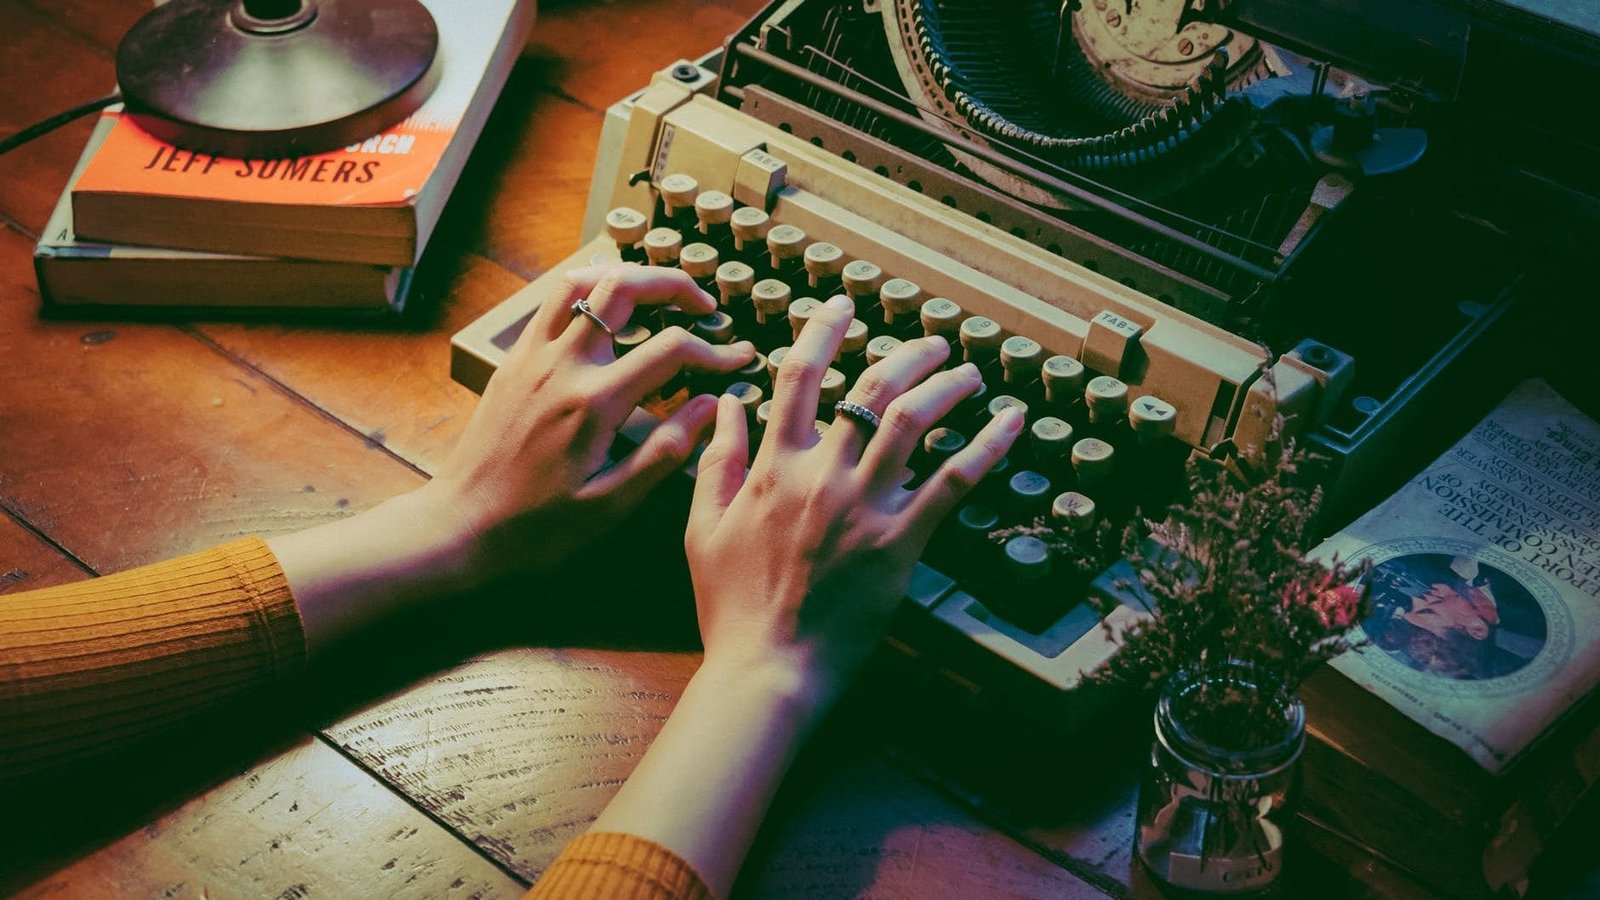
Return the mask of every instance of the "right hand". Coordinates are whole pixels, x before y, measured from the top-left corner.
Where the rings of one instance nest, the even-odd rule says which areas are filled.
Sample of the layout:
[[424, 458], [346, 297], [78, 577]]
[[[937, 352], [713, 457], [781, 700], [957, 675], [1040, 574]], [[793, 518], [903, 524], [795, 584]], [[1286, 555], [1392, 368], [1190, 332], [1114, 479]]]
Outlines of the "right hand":
[[842, 413], [820, 439], [813, 428], [822, 377], [841, 344], [853, 310], [848, 299], [836, 296], [813, 316], [781, 364], [775, 380], [774, 409], [761, 448], [747, 474], [749, 451], [744, 409], [732, 397], [720, 397], [714, 436], [702, 456], [685, 540], [708, 667], [724, 671], [777, 666], [818, 710], [826, 706], [874, 649], [909, 582], [911, 569], [936, 526], [1007, 451], [1022, 428], [1022, 415], [1007, 409], [914, 491], [905, 489], [908, 462], [923, 434], [980, 385], [979, 371], [971, 364], [939, 371], [951, 348], [940, 336], [909, 341], [863, 373], [848, 398], [876, 412], [883, 422], [876, 432]]

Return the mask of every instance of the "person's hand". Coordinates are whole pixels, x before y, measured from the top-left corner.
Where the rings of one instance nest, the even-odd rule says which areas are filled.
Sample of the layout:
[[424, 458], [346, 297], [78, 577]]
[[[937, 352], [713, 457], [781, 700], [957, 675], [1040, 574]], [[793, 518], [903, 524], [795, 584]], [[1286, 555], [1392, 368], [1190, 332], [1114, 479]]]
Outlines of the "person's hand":
[[714, 436], [702, 455], [686, 540], [708, 669], [775, 664], [802, 679], [798, 685], [821, 708], [871, 653], [908, 584], [911, 568], [938, 523], [1009, 448], [1022, 427], [1022, 415], [1007, 409], [915, 489], [906, 490], [907, 466], [923, 434], [977, 388], [981, 375], [971, 364], [939, 372], [951, 349], [943, 337], [912, 339], [863, 373], [847, 398], [880, 415], [877, 431], [843, 413], [820, 438], [814, 430], [821, 378], [836, 355], [853, 314], [849, 300], [836, 296], [814, 315], [780, 365], [774, 384], [773, 410], [760, 450], [747, 473], [749, 447], [744, 410], [732, 397], [720, 397]]
[[610, 336], [595, 323], [571, 310], [574, 301], [586, 297], [591, 310], [614, 330], [621, 330], [639, 304], [673, 304], [693, 316], [713, 312], [717, 303], [680, 270], [617, 264], [570, 271], [559, 288], [541, 305], [490, 382], [459, 443], [423, 492], [442, 515], [476, 544], [474, 562], [484, 574], [495, 574], [514, 568], [539, 570], [550, 566], [624, 517], [667, 475], [683, 466], [714, 419], [716, 399], [706, 394], [691, 398], [660, 424], [634, 452], [608, 468], [608, 448], [633, 409], [681, 371], [732, 371], [754, 358], [750, 342], [715, 346], [677, 326], [664, 329], [619, 359]]

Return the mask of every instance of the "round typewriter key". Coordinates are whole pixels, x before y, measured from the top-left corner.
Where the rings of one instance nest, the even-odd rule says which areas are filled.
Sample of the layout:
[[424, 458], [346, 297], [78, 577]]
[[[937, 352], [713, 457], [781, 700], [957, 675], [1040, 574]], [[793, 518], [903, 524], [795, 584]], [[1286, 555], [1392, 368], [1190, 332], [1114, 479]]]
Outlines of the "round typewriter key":
[[1085, 495], [1075, 491], [1068, 491], [1060, 494], [1052, 501], [1051, 516], [1058, 526], [1063, 526], [1074, 532], [1082, 532], [1094, 524], [1096, 510], [1094, 501]]
[[605, 225], [608, 235], [621, 248], [631, 248], [643, 240], [648, 229], [648, 221], [644, 214], [630, 207], [619, 207], [609, 211], [605, 219]]
[[825, 372], [820, 384], [819, 407], [828, 410], [831, 414], [833, 405], [844, 398], [847, 386], [847, 379], [843, 373], [837, 369], [830, 367]]
[[828, 284], [833, 278], [837, 278], [844, 266], [844, 255], [842, 250], [834, 244], [820, 241], [807, 246], [803, 253], [803, 259], [809, 282], [813, 286]]
[[1089, 380], [1085, 390], [1085, 398], [1091, 423], [1114, 422], [1125, 414], [1127, 405], [1128, 387], [1124, 382], [1111, 376], [1101, 375]]
[[920, 310], [921, 322], [926, 336], [943, 335], [954, 344], [960, 336], [961, 322], [964, 314], [962, 308], [952, 301], [944, 298], [932, 298], [923, 303]]
[[1084, 390], [1085, 368], [1081, 362], [1069, 356], [1055, 355], [1045, 360], [1042, 367], [1042, 376], [1045, 389], [1047, 402], [1058, 408], [1068, 406], [1075, 402]]
[[938, 427], [928, 432], [923, 438], [923, 449], [928, 457], [930, 471], [966, 446], [967, 438], [960, 432], [947, 427]]
[[864, 352], [868, 343], [869, 333], [867, 324], [859, 319], [853, 319], [848, 326], [836, 359], [841, 359]]
[[1091, 485], [1098, 483], [1109, 475], [1114, 463], [1114, 448], [1110, 443], [1094, 438], [1086, 438], [1075, 442], [1071, 456], [1074, 469], [1080, 484]]
[[791, 349], [789, 346], [782, 346], [774, 349], [767, 354], [767, 371], [769, 378], [775, 383], [776, 376], [783, 359]]
[[751, 295], [758, 321], [764, 323], [779, 316], [785, 315], [792, 300], [791, 290], [786, 283], [775, 279], [762, 279], [753, 285]]
[[1014, 386], [1026, 386], [1040, 376], [1044, 355], [1042, 346], [1037, 342], [1024, 336], [1017, 335], [1005, 339], [1001, 344], [1000, 357], [1004, 372], [1005, 381]]
[[1070, 456], [1073, 439], [1073, 427], [1062, 419], [1051, 416], [1044, 416], [1033, 422], [1030, 429], [1031, 443], [1037, 459], [1043, 462], [1050, 463], [1066, 459]]
[[758, 404], [755, 415], [755, 421], [757, 426], [764, 429], [770, 421], [772, 409], [772, 400], [766, 400]]
[[883, 283], [879, 290], [879, 294], [885, 313], [886, 323], [890, 324], [901, 315], [908, 315], [918, 310], [922, 301], [922, 293], [920, 287], [907, 279], [899, 278], [891, 278]]
[[1176, 409], [1169, 403], [1150, 395], [1145, 395], [1135, 399], [1130, 405], [1128, 413], [1130, 424], [1141, 439], [1153, 440], [1169, 436], [1174, 433], [1176, 422]]
[[691, 209], [699, 192], [699, 184], [693, 177], [680, 173], [673, 173], [664, 177], [658, 185], [667, 214], [672, 217], [681, 211]]
[[970, 316], [960, 324], [960, 340], [964, 350], [964, 357], [966, 361], [978, 363], [988, 362], [997, 358], [1002, 338], [1002, 331], [998, 323], [984, 316]]
[[819, 419], [814, 421], [814, 430], [819, 438], [825, 436], [831, 425], [829, 422]]
[[843, 268], [842, 279], [845, 292], [854, 299], [870, 295], [877, 292], [883, 279], [883, 271], [878, 265], [866, 260], [854, 260]]
[[704, 316], [695, 321], [691, 328], [692, 333], [713, 344], [728, 344], [734, 339], [734, 326], [732, 318], [725, 312], [718, 310]]
[[683, 246], [679, 252], [679, 265], [685, 272], [698, 281], [706, 281], [715, 277], [719, 262], [719, 256], [717, 250], [709, 244], [697, 242]]
[[767, 235], [767, 245], [771, 258], [771, 265], [780, 270], [784, 270], [791, 266], [802, 256], [806, 241], [806, 233], [796, 226], [784, 224], [771, 228]]
[[993, 397], [986, 405], [987, 414], [989, 418], [997, 417], [1007, 408], [1016, 408], [1026, 418], [1028, 407], [1025, 402], [1013, 396], [1003, 394]]
[[812, 298], [800, 298], [795, 300], [789, 305], [787, 314], [794, 339], [798, 338], [804, 326], [814, 312], [822, 306], [822, 302]]
[[769, 377], [767, 367], [768, 361], [766, 355], [756, 351], [753, 359], [748, 363], [733, 372], [733, 376], [745, 382], [758, 386], [769, 383]]
[[737, 299], [750, 296], [755, 282], [753, 268], [743, 262], [731, 261], [720, 264], [716, 271], [716, 281], [723, 306], [732, 305]]
[[997, 512], [989, 506], [978, 504], [968, 504], [959, 509], [956, 516], [958, 527], [976, 542], [987, 542], [989, 533], [1000, 527], [1000, 518]]
[[733, 211], [730, 220], [730, 227], [736, 241], [737, 249], [743, 250], [748, 242], [765, 242], [769, 231], [773, 227], [770, 218], [766, 212], [756, 207], [745, 206]]
[[717, 225], [724, 225], [730, 222], [733, 211], [733, 199], [723, 191], [709, 190], [698, 194], [694, 201], [695, 211], [703, 233], [710, 234], [710, 227]]
[[739, 401], [749, 416], [754, 417], [759, 407], [765, 402], [765, 393], [759, 386], [741, 381], [729, 385], [723, 392], [735, 396]]
[[674, 228], [658, 227], [647, 232], [643, 241], [648, 259], [651, 264], [659, 266], [676, 266], [683, 241], [680, 232]]
[[865, 354], [868, 365], [876, 364], [889, 356], [902, 342], [898, 339], [891, 336], [883, 335], [871, 339], [866, 345]]
[[1032, 582], [1048, 577], [1053, 569], [1048, 545], [1038, 538], [1027, 535], [1020, 535], [1006, 541], [1003, 551], [1010, 574], [1019, 581]]
[[614, 351], [619, 357], [645, 342], [651, 335], [650, 330], [641, 324], [631, 324], [617, 330], [613, 337]]
[[1039, 515], [1044, 513], [1050, 496], [1052, 487], [1049, 479], [1042, 474], [1034, 471], [1024, 470], [1015, 473], [1008, 480], [1008, 491], [1010, 503], [1018, 515], [1025, 516]]

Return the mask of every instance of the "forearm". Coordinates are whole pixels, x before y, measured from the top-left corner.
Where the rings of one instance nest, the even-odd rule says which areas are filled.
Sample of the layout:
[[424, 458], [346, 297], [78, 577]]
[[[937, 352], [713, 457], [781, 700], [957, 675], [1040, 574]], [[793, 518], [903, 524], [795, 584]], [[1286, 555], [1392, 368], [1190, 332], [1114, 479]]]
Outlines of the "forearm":
[[449, 519], [449, 509], [425, 487], [393, 498], [351, 517], [267, 540], [290, 585], [303, 622], [308, 654], [314, 658], [330, 646], [383, 619], [470, 587], [481, 577], [472, 555], [473, 542], [464, 536], [464, 530]]
[[263, 542], [252, 538], [170, 561], [93, 580], [0, 597], [0, 782], [58, 772], [143, 738], [247, 692], [296, 673], [305, 658], [300, 621], [281, 570]]
[[778, 663], [752, 664], [709, 660], [692, 679], [676, 709], [636, 769], [593, 826], [592, 832], [619, 832], [641, 836], [673, 851], [697, 871], [716, 897], [727, 896], [767, 808], [797, 750], [822, 710], [821, 693], [809, 679]]

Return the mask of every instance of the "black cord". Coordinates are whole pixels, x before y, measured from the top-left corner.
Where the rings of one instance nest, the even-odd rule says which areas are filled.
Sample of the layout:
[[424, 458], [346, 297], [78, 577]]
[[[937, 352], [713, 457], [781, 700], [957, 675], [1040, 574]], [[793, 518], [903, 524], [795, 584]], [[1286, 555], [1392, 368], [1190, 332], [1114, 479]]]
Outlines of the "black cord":
[[121, 101], [121, 93], [113, 93], [73, 108], [31, 125], [0, 141], [0, 155], [5, 153], [83, 116]]

